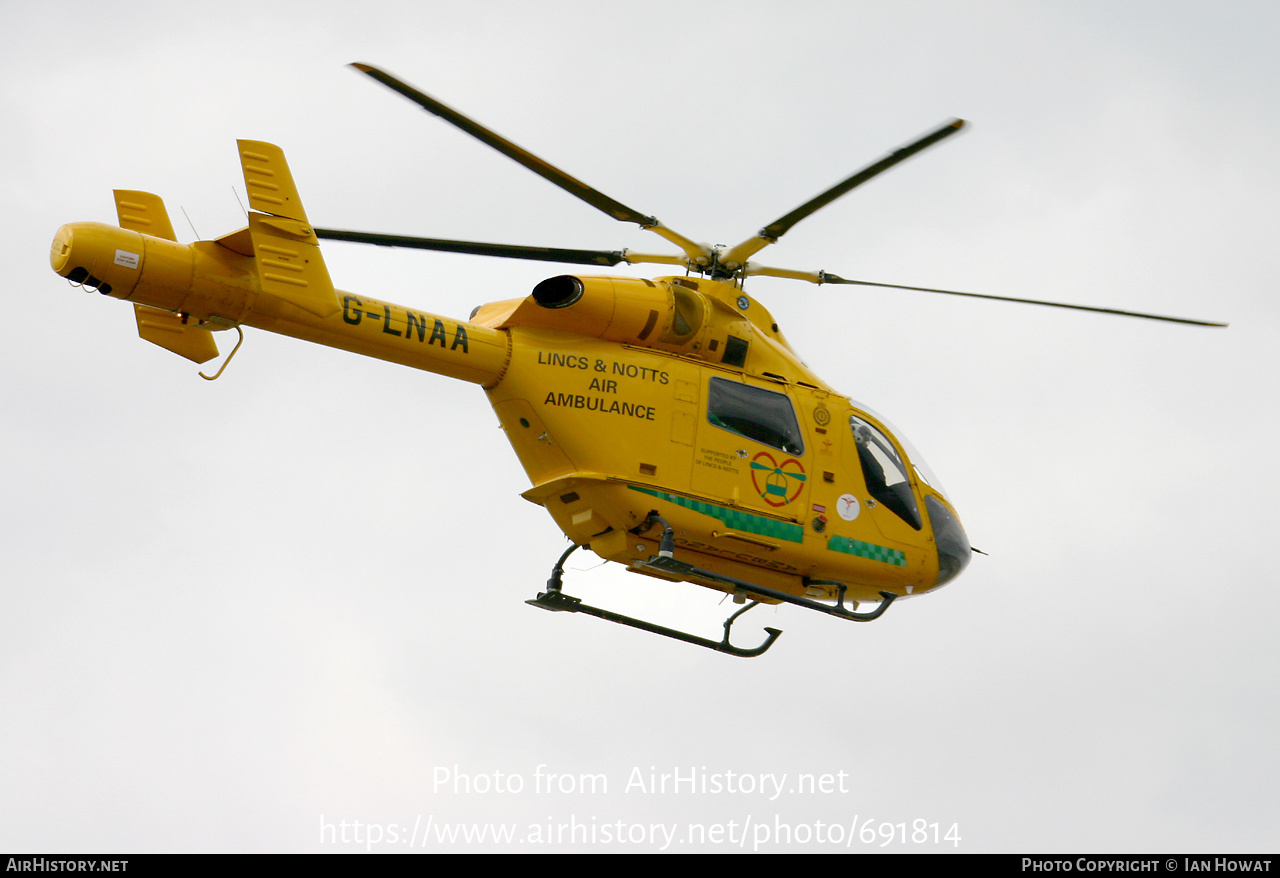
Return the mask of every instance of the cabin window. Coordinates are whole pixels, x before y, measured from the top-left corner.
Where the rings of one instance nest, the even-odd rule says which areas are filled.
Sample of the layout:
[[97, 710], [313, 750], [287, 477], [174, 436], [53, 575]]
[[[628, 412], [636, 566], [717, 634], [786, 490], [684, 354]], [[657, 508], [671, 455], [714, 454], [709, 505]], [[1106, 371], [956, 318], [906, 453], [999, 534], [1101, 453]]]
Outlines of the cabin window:
[[896, 514], [917, 531], [922, 525], [917, 503], [908, 478], [906, 467], [897, 449], [885, 434], [869, 423], [855, 416], [850, 416], [850, 424], [868, 491], [873, 498]]
[[804, 443], [792, 403], [786, 395], [734, 381], [712, 377], [710, 381], [708, 396], [708, 419], [711, 424], [795, 456], [803, 455]]

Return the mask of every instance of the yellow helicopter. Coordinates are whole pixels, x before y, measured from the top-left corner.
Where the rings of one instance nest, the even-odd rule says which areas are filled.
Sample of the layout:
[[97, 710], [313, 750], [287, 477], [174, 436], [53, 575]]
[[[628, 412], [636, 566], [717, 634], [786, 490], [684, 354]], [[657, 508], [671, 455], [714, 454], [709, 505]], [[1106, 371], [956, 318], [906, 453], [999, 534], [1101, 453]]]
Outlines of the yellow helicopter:
[[[767, 276], [823, 283], [877, 286], [1028, 303], [1209, 326], [1225, 324], [1085, 306], [846, 279], [830, 273], [773, 268], [749, 260], [803, 219], [880, 173], [961, 130], [965, 122], [956, 119], [870, 165], [726, 250], [698, 243], [599, 192], [380, 69], [355, 63], [357, 69], [617, 220], [636, 223], [676, 246], [676, 254], [572, 250], [420, 238], [316, 228], [309, 222], [281, 149], [263, 142], [237, 141], [250, 205], [248, 227], [212, 241], [178, 244], [161, 198], [141, 191], [115, 191], [119, 227], [90, 222], [64, 225], [52, 242], [51, 267], [77, 285], [133, 303], [141, 337], [200, 364], [219, 356], [212, 332], [235, 328], [242, 344], [245, 325], [480, 384], [533, 485], [521, 496], [545, 508], [572, 543], [555, 564], [545, 590], [527, 602], [547, 610], [583, 613], [737, 656], [760, 656], [782, 632], [769, 627], [760, 645], [746, 649], [729, 643], [733, 621], [759, 603], [788, 603], [854, 622], [876, 620], [897, 597], [932, 592], [962, 573], [974, 553], [957, 513], [921, 460], [877, 415], [832, 388], [803, 364], [766, 308], [744, 291], [746, 277]], [[462, 321], [335, 289], [321, 256], [319, 238], [603, 267], [624, 263], [674, 265], [682, 274], [650, 280], [579, 274], [544, 279], [525, 297], [485, 304]], [[579, 547], [646, 575], [718, 589], [744, 605], [727, 618], [717, 641], [591, 606], [562, 592], [563, 563]]]

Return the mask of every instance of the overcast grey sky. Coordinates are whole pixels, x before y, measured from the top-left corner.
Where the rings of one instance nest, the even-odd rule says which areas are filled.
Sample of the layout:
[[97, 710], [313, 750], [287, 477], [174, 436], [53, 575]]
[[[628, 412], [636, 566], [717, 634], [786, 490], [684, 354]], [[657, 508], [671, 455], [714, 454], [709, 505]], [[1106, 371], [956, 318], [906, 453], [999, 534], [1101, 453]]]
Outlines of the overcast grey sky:
[[[1280, 195], [1280, 7], [1268, 2], [392, 3], [1, 3], [0, 96], [8, 284], [3, 363], [0, 708], [0, 849], [37, 852], [353, 851], [377, 825], [383, 852], [446, 827], [510, 827], [518, 843], [429, 843], [423, 850], [865, 850], [887, 822], [894, 851], [957, 850], [912, 838], [916, 826], [956, 828], [961, 852], [1275, 852], [1280, 821], [1280, 662], [1276, 650], [1277, 212]], [[744, 643], [765, 623], [786, 631], [767, 657], [745, 662], [587, 619], [527, 608], [565, 543], [547, 514], [518, 497], [528, 483], [478, 388], [251, 330], [223, 379], [207, 384], [189, 363], [138, 339], [129, 306], [72, 289], [48, 269], [49, 240], [64, 221], [113, 221], [112, 188], [146, 189], [165, 197], [181, 240], [215, 237], [241, 226], [237, 137], [282, 145], [317, 225], [550, 246], [655, 249], [653, 236], [610, 220], [344, 66], [354, 60], [382, 66], [595, 186], [696, 239], [732, 244], [868, 162], [957, 115], [973, 127], [805, 221], [768, 253], [768, 263], [861, 278], [1227, 320], [1224, 331], [924, 295], [758, 279], [750, 283], [811, 367], [900, 426], [948, 487], [980, 556], [958, 581], [864, 626], [773, 608], [738, 623]], [[448, 315], [527, 292], [555, 266], [330, 244], [325, 256], [338, 286]], [[575, 561], [565, 588], [587, 600], [716, 635], [724, 612], [713, 595]], [[646, 778], [672, 773], [736, 783], [732, 790], [652, 792]], [[501, 773], [509, 786], [482, 793], [453, 785]], [[800, 775], [828, 776], [830, 791], [802, 791]], [[722, 826], [722, 841], [695, 836], [692, 825]]]

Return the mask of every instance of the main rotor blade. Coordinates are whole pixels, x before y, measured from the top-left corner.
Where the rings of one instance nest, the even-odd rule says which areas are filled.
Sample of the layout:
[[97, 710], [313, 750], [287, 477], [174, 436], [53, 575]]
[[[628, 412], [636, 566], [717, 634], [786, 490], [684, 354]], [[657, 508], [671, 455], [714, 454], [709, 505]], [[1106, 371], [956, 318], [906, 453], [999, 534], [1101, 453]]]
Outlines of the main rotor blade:
[[765, 247], [774, 242], [799, 222], [860, 185], [915, 154], [958, 132], [967, 124], [961, 119], [955, 119], [910, 144], [901, 148], [849, 177], [761, 229], [756, 237], [748, 239], [737, 245], [721, 256], [720, 260], [726, 267], [735, 268]]
[[950, 295], [1028, 304], [1125, 316], [1194, 325], [1213, 327], [1227, 327], [1226, 323], [1214, 322], [1108, 308], [1070, 304], [1050, 301], [992, 295], [922, 287], [844, 279], [836, 275], [820, 271], [816, 282], [853, 285], [861, 285], [895, 289], [918, 291]]
[[666, 227], [655, 217], [645, 215], [607, 196], [460, 113], [381, 70], [363, 63], [353, 63], [352, 66], [379, 82], [407, 97], [429, 112], [441, 118], [613, 218], [626, 222], [633, 222], [659, 235], [678, 246], [699, 265], [709, 264], [711, 254], [709, 249]]
[[393, 235], [352, 231], [315, 228], [316, 237], [324, 239], [373, 244], [381, 246], [399, 247], [540, 261], [590, 265], [615, 266], [626, 259], [622, 251], [581, 250], [524, 246]]
[[645, 215], [607, 196], [433, 98], [379, 69], [362, 63], [354, 63], [350, 65], [413, 101], [429, 112], [441, 118], [596, 208], [619, 220], [650, 226], [657, 222], [656, 218]]
[[956, 133], [967, 123], [961, 119], [955, 119], [916, 141], [895, 151], [879, 161], [858, 172], [782, 217], [762, 229], [762, 235], [776, 240], [797, 223], [828, 204], [898, 163]]

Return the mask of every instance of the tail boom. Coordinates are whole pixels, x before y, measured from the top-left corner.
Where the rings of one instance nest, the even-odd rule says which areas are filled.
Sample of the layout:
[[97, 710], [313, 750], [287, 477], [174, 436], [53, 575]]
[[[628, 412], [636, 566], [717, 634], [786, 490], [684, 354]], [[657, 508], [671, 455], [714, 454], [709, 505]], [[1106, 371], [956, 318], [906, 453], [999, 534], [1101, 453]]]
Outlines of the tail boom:
[[[182, 323], [218, 330], [242, 324], [478, 384], [491, 386], [502, 376], [510, 353], [507, 332], [422, 312], [369, 297], [334, 291], [334, 309], [315, 309], [263, 290], [255, 259], [220, 242], [205, 241], [188, 245], [101, 223], [88, 222], [63, 225], [54, 239], [50, 264], [59, 275], [110, 296], [176, 315]], [[235, 242], [234, 234], [222, 241]]]

